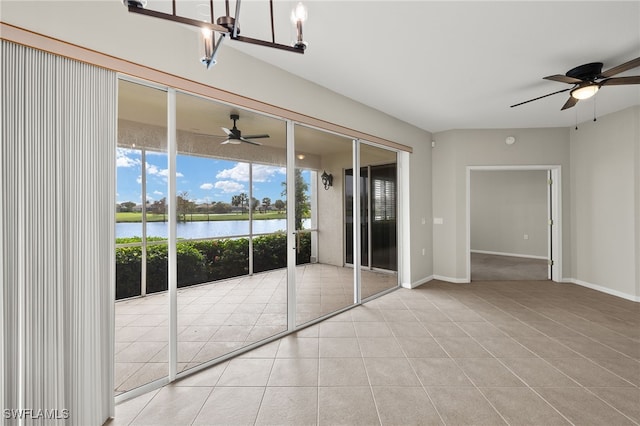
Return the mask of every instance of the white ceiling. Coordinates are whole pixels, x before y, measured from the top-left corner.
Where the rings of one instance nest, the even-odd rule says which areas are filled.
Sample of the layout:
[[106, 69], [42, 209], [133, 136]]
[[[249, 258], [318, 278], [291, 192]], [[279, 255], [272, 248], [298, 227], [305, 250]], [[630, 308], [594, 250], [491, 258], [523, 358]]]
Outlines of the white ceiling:
[[[301, 55], [230, 41], [228, 45], [341, 94], [431, 132], [453, 129], [482, 128], [565, 127], [594, 118], [594, 100], [581, 101], [574, 109], [559, 111], [568, 97], [567, 92], [515, 108], [510, 105], [568, 87], [565, 83], [542, 80], [544, 76], [566, 73], [571, 68], [589, 62], [603, 62], [605, 70], [640, 56], [640, 2], [598, 2], [588, 1], [552, 2], [364, 1], [346, 1], [306, 0], [309, 18], [304, 28], [305, 39], [310, 44], [307, 53]], [[595, 97], [597, 114], [602, 115], [640, 104], [640, 86], [605, 87]], [[244, 1], [240, 22], [244, 36], [267, 38], [265, 1]], [[288, 42], [294, 35], [288, 16], [294, 1], [276, 1], [278, 42]], [[620, 75], [640, 75], [640, 69]]]

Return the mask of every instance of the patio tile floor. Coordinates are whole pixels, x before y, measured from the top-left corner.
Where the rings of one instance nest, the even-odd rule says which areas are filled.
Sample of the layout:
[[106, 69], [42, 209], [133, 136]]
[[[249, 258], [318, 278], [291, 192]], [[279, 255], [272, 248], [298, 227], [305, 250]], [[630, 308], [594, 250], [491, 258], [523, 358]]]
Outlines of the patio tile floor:
[[[461, 285], [433, 281], [413, 290], [400, 289], [161, 388], [117, 405], [115, 417], [107, 426], [147, 424], [278, 424], [452, 424], [558, 424], [639, 425], [640, 319], [638, 304], [574, 285], [539, 281], [517, 282], [484, 282]], [[392, 336], [370, 336], [371, 326], [383, 320]], [[548, 333], [564, 326], [575, 333], [570, 341]], [[490, 325], [501, 330], [501, 336], [480, 334]], [[477, 327], [467, 325], [475, 315], [460, 315], [464, 309], [479, 316]], [[426, 311], [433, 312], [438, 321], [430, 323]], [[372, 346], [372, 339], [379, 339], [384, 348]]]
[[[179, 371], [183, 371], [242, 347], [285, 331], [287, 327], [287, 271], [283, 269], [200, 285], [178, 289], [178, 357]], [[167, 375], [168, 365], [168, 293], [162, 293], [120, 301], [115, 304], [116, 344], [115, 393], [120, 394]], [[353, 269], [320, 264], [299, 265], [296, 269], [297, 295], [297, 325], [302, 324], [353, 304]], [[396, 285], [397, 278], [395, 274], [363, 271], [363, 297], [383, 291]]]

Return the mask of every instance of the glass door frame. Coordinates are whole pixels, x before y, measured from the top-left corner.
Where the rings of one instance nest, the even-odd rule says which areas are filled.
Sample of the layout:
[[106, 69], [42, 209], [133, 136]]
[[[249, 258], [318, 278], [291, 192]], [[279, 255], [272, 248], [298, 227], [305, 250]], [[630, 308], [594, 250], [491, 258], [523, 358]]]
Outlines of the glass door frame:
[[[360, 199], [362, 166], [360, 160], [360, 149], [362, 145], [370, 146], [390, 151], [396, 153], [396, 171], [395, 175], [396, 181], [396, 251], [397, 277], [397, 286], [390, 289], [363, 299], [358, 297], [356, 304], [378, 297], [401, 286], [402, 250], [402, 227], [403, 217], [401, 213], [402, 205], [402, 192], [400, 187], [401, 175], [401, 169], [400, 165], [402, 158], [399, 151], [363, 140], [354, 140], [353, 152], [354, 160], [352, 178], [353, 204], [352, 208], [353, 222], [353, 241], [352, 245], [354, 252], [352, 258], [353, 263], [347, 263], [346, 248], [345, 244], [343, 256], [346, 265], [353, 267], [359, 272], [354, 274], [358, 283], [358, 293], [360, 297], [361, 269], [376, 270], [387, 272], [388, 270], [376, 268], [371, 265], [372, 255], [371, 245], [372, 241], [371, 198], [370, 186], [367, 197], [367, 230], [368, 236], [367, 241], [368, 247], [367, 251], [368, 259], [367, 265], [362, 265], [362, 243], [361, 206]], [[379, 164], [367, 164], [366, 168], [368, 175], [367, 181], [370, 182], [371, 174], [371, 167]], [[346, 199], [346, 186], [344, 190], [343, 199]], [[346, 168], [342, 175], [346, 177]], [[360, 265], [359, 269], [354, 267]], [[383, 165], [388, 163], [379, 163]], [[358, 173], [354, 174], [357, 169]]]
[[[402, 267], [402, 234], [401, 230], [403, 226], [402, 204], [402, 196], [400, 187], [401, 177], [401, 164], [403, 157], [400, 151], [389, 147], [380, 145], [372, 142], [359, 139], [354, 139], [354, 155], [357, 155], [356, 160], [353, 165], [354, 174], [353, 185], [353, 203], [354, 220], [353, 245], [354, 249], [353, 260], [354, 276], [357, 277], [357, 290], [358, 298], [355, 304], [361, 304], [396, 290], [401, 287]], [[360, 175], [362, 166], [360, 159], [361, 148], [363, 145], [386, 150], [396, 154], [396, 236], [396, 262], [397, 266], [396, 275], [396, 285], [392, 287], [364, 298], [361, 297], [362, 272], [363, 268], [361, 264], [362, 257], [360, 212], [360, 198], [361, 182]], [[368, 209], [368, 222], [367, 227], [368, 237], [367, 242], [368, 246], [368, 264], [364, 269], [371, 270], [377, 270], [371, 266], [372, 253], [371, 246], [372, 242], [371, 229], [372, 225], [371, 218], [371, 195], [369, 186], [369, 191], [367, 199]], [[368, 182], [371, 182], [371, 164], [367, 165], [368, 177]], [[355, 178], [355, 171], [358, 170], [358, 179]], [[354, 266], [359, 264], [359, 268]]]
[[[287, 330], [200, 364], [182, 372], [178, 372], [178, 364], [177, 259], [177, 211], [175, 199], [177, 192], [177, 128], [176, 97], [178, 93], [204, 97], [187, 91], [157, 84], [119, 73], [118, 79], [164, 91], [167, 95], [167, 150], [168, 174], [167, 185], [168, 267], [168, 302], [167, 311], [169, 322], [168, 359], [168, 375], [113, 397], [116, 404], [159, 388], [176, 380], [190, 375], [306, 327], [353, 308], [363, 302], [360, 291], [361, 283], [361, 268], [353, 268], [354, 299], [352, 304], [304, 323], [296, 327], [296, 247], [297, 231], [295, 227], [295, 173], [296, 167], [295, 144], [295, 126], [298, 125], [338, 135], [352, 141], [353, 162], [352, 166], [354, 170], [360, 170], [360, 148], [362, 144], [378, 147], [398, 153], [399, 151], [391, 148], [353, 138], [348, 136], [260, 111], [252, 110], [244, 106], [237, 106], [243, 109], [282, 120], [286, 123], [286, 156], [287, 222]], [[354, 226], [354, 261], [360, 264], [361, 250], [359, 223], [360, 206], [359, 198], [354, 197], [353, 205], [354, 215], [358, 219]], [[360, 179], [353, 179], [353, 194], [360, 194]], [[369, 300], [397, 289], [399, 285], [364, 299]], [[233, 105], [216, 99], [206, 98], [224, 104]], [[115, 330], [115, 318], [110, 326]], [[116, 355], [109, 361], [114, 365]]]

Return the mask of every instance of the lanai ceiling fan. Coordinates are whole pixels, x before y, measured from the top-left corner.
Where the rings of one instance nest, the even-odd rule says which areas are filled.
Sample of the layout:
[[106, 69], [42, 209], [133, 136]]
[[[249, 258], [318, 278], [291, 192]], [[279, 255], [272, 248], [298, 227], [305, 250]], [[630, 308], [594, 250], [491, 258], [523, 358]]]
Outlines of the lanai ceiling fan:
[[240, 120], [239, 114], [231, 114], [230, 118], [233, 122], [233, 127], [230, 129], [224, 127], [220, 127], [226, 135], [225, 136], [207, 135], [202, 136], [217, 137], [227, 138], [220, 143], [223, 144], [232, 144], [237, 145], [242, 143], [246, 143], [254, 145], [260, 146], [261, 144], [250, 139], [254, 139], [268, 138], [271, 137], [267, 134], [247, 135], [243, 136], [241, 130], [237, 128], [236, 121]]
[[543, 78], [545, 79], [573, 85], [574, 86], [512, 105], [510, 107], [515, 107], [550, 96], [563, 92], [570, 91], [570, 97], [560, 110], [564, 110], [574, 106], [581, 100], [587, 99], [593, 96], [601, 87], [617, 85], [631, 85], [640, 84], [640, 76], [619, 77], [613, 78], [611, 77], [640, 66], [640, 57], [602, 72], [603, 63], [597, 62], [581, 65], [570, 70], [564, 75], [552, 75]]

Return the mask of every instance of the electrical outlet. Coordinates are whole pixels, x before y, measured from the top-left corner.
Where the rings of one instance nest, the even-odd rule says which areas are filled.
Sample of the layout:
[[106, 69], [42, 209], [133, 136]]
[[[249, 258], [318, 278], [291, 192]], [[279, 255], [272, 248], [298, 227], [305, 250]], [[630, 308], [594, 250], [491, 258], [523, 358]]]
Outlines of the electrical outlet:
[[425, 256], [426, 254], [426, 250], [424, 247], [422, 250], [422, 255]]
[[524, 234], [524, 240], [528, 240], [529, 239], [529, 235], [528, 234]]

